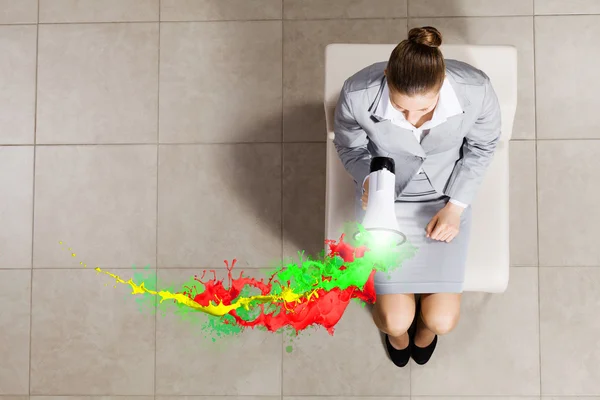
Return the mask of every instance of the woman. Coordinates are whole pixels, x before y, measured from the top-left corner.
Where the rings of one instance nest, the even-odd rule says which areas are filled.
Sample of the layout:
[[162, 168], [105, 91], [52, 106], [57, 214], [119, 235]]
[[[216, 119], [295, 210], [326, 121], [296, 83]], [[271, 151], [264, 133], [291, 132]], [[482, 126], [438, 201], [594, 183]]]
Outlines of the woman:
[[[405, 366], [411, 357], [419, 364], [425, 364], [433, 354], [438, 336], [452, 331], [458, 323], [471, 221], [471, 203], [494, 153], [500, 134], [500, 108], [488, 75], [465, 63], [454, 60], [445, 60], [439, 48], [443, 37], [434, 27], [411, 28], [407, 40], [402, 41], [392, 52], [388, 62], [376, 63], [358, 72], [345, 82], [336, 108], [334, 125], [336, 149], [345, 167], [357, 184], [356, 199], [357, 216], [361, 221], [368, 201], [368, 177], [371, 158], [375, 156], [391, 157], [395, 160], [396, 188], [395, 209], [400, 228], [411, 243], [418, 248], [416, 255], [388, 276], [378, 272], [375, 277], [377, 300], [373, 309], [373, 319], [377, 327], [386, 334], [386, 346], [391, 359], [399, 368]], [[420, 294], [420, 301], [416, 303], [415, 294]]]

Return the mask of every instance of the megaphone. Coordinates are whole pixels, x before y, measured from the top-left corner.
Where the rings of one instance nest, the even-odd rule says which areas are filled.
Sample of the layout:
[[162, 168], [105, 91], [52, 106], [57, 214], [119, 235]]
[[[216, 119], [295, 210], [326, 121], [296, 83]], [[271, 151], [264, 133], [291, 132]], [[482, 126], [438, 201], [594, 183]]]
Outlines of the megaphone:
[[368, 201], [365, 215], [362, 224], [364, 229], [370, 233], [371, 247], [386, 246], [399, 246], [406, 242], [407, 238], [400, 230], [395, 211], [395, 164], [393, 158], [383, 157], [375, 157], [371, 159], [369, 179], [369, 190]]

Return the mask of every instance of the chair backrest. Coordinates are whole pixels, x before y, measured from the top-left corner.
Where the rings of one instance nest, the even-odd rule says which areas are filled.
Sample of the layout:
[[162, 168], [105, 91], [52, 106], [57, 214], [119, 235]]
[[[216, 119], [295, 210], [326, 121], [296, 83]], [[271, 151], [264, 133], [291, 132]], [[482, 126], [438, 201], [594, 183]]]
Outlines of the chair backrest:
[[[512, 46], [451, 45], [444, 45], [440, 48], [446, 59], [454, 59], [465, 62], [483, 71], [489, 76], [500, 103], [502, 115], [502, 127], [509, 127], [503, 130], [501, 140], [507, 142], [511, 137], [517, 102], [517, 56], [516, 49]], [[342, 87], [345, 80], [363, 68], [376, 62], [387, 61], [392, 51], [397, 44], [331, 44], [326, 47], [325, 54], [325, 106], [328, 138], [333, 140], [333, 113]]]

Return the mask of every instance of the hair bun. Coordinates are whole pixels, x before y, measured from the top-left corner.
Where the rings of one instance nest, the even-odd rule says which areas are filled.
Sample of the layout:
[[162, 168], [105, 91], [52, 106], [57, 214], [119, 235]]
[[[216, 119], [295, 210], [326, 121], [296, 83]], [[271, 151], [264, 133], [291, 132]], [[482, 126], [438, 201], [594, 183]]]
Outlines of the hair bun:
[[442, 43], [442, 35], [436, 28], [429, 26], [418, 28], [414, 28], [409, 31], [408, 38], [410, 42], [435, 48], [439, 47]]

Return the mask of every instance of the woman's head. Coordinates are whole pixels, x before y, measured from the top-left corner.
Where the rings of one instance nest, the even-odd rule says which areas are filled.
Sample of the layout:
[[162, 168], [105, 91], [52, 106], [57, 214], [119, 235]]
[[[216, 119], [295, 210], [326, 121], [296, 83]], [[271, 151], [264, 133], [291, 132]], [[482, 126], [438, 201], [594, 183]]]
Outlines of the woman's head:
[[388, 62], [386, 72], [387, 83], [390, 91], [390, 99], [395, 108], [402, 112], [423, 115], [434, 109], [445, 78], [445, 65], [444, 58], [439, 48], [442, 42], [442, 36], [436, 28], [427, 26], [420, 28], [414, 28], [409, 31], [408, 38], [397, 45], [393, 51]]

